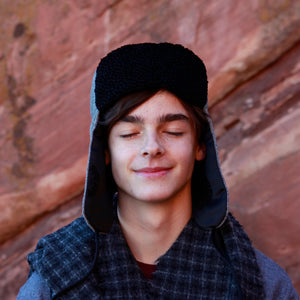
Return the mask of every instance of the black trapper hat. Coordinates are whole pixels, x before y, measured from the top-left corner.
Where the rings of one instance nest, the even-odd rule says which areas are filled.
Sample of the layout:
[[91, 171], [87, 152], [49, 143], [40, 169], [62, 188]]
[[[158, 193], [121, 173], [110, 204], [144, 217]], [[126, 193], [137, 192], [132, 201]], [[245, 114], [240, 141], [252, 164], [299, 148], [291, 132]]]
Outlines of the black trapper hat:
[[[99, 130], [95, 130], [100, 115], [111, 107], [120, 99], [129, 94], [140, 91], [152, 89], [158, 90], [162, 89], [170, 91], [184, 102], [198, 107], [207, 112], [207, 78], [205, 66], [201, 59], [190, 50], [182, 46], [169, 43], [143, 43], [127, 45], [110, 52], [107, 56], [101, 59], [94, 76], [91, 92], [91, 110], [92, 120], [90, 134], [91, 138], [83, 205], [83, 214], [90, 227], [97, 232], [109, 232], [113, 219], [113, 196], [116, 190], [109, 168], [105, 163], [105, 142]], [[193, 214], [199, 226], [209, 229], [221, 226], [226, 218], [228, 211], [228, 194], [220, 168], [212, 124], [209, 119], [209, 127], [205, 135], [206, 156], [201, 166], [195, 165], [192, 182]], [[203, 184], [203, 163], [205, 171], [205, 184]]]

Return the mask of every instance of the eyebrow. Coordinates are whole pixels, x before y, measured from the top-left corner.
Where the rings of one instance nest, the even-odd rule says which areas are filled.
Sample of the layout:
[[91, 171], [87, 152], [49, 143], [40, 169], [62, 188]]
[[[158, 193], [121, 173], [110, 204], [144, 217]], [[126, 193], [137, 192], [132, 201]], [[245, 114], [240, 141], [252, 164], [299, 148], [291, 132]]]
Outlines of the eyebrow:
[[[163, 115], [159, 117], [159, 122], [160, 124], [165, 123], [176, 121], [181, 121], [181, 120], [185, 121], [189, 121], [189, 119], [186, 115], [179, 113], [177, 114], [169, 114]], [[136, 115], [130, 115], [123, 117], [120, 121], [131, 123], [139, 124], [143, 124], [144, 122], [143, 118], [140, 117]]]
[[159, 123], [163, 123], [175, 121], [179, 121], [181, 120], [185, 121], [189, 121], [189, 119], [186, 115], [179, 113], [177, 114], [167, 114], [160, 117], [159, 122]]
[[141, 124], [143, 123], [143, 119], [141, 117], [134, 115], [129, 115], [127, 116], [126, 116], [122, 118], [121, 119], [120, 121], [131, 123]]

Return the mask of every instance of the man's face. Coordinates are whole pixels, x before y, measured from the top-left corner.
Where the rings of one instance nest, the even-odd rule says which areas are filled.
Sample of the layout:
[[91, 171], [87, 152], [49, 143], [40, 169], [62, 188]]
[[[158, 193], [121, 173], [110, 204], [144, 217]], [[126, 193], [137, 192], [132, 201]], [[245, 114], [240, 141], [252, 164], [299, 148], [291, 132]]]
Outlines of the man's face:
[[118, 187], [119, 197], [123, 202], [128, 201], [156, 202], [173, 200], [180, 198], [186, 201], [191, 198], [191, 179], [195, 160], [202, 160], [204, 156], [204, 152], [202, 148], [196, 144], [195, 133], [189, 115], [176, 96], [166, 91], [160, 91], [148, 100], [129, 113], [126, 117], [117, 122], [112, 128], [108, 138], [109, 152], [109, 157], [108, 159], [111, 163], [113, 176]]

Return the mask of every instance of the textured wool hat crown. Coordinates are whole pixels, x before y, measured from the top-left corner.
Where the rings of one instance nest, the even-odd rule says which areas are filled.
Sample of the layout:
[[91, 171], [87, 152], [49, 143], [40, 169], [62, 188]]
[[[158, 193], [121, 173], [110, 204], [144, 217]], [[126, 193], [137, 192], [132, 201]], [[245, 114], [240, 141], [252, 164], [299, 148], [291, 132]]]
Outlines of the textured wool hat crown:
[[127, 95], [138, 91], [154, 89], [154, 90], [165, 89], [171, 92], [184, 101], [190, 104], [203, 108], [207, 101], [207, 80], [206, 69], [201, 59], [190, 50], [180, 45], [176, 45], [168, 43], [153, 44], [153, 43], [138, 44], [126, 45], [111, 52], [101, 60], [96, 72], [95, 91], [97, 108], [101, 111], [111, 106], [121, 98]]

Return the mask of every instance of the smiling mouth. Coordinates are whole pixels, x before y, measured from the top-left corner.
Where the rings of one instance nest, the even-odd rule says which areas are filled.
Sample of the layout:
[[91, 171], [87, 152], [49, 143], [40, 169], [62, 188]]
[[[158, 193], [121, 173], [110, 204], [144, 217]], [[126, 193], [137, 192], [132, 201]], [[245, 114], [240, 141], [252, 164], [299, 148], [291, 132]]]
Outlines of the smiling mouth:
[[171, 168], [161, 167], [158, 167], [154, 168], [144, 168], [136, 170], [134, 170], [135, 173], [140, 176], [147, 178], [155, 178], [164, 176], [170, 172]]

